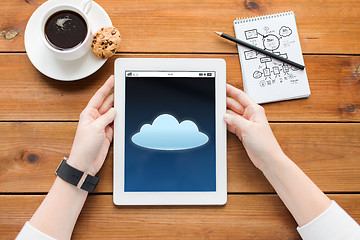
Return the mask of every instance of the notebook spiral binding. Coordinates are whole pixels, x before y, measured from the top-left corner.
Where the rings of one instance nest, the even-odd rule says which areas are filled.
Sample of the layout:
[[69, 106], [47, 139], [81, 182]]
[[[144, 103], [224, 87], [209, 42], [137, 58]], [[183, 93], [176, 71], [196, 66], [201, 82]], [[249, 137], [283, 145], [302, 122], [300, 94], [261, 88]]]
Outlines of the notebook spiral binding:
[[234, 24], [237, 24], [241, 23], [257, 21], [280, 17], [283, 16], [292, 15], [295, 13], [292, 11], [287, 11], [289, 12], [285, 12], [273, 14], [259, 16], [255, 17], [237, 18], [234, 22]]

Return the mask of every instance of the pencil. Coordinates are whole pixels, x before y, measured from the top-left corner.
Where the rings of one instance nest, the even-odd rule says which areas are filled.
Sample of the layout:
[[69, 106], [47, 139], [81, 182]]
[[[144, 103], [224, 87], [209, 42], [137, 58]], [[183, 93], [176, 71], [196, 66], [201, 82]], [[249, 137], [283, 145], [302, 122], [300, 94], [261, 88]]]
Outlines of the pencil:
[[302, 70], [306, 69], [304, 68], [306, 67], [302, 65], [285, 58], [282, 57], [271, 52], [265, 50], [253, 45], [241, 40], [221, 32], [214, 31], [214, 32], [224, 38], [237, 43], [241, 45], [249, 48], [264, 54], [276, 59], [293, 66]]

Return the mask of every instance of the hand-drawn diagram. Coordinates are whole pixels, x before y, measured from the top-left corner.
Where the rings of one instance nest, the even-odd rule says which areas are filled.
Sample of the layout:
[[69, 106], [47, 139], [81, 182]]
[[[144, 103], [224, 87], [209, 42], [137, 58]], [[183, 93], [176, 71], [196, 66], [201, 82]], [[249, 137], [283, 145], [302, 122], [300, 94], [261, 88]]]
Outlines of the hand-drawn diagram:
[[[294, 73], [298, 70], [296, 68], [277, 60], [253, 50], [247, 50], [243, 53], [246, 61], [252, 61], [259, 65], [258, 66], [252, 75], [255, 80], [259, 81], [259, 85], [262, 87], [275, 84], [276, 82], [281, 83], [288, 80], [291, 84], [298, 82]], [[279, 29], [271, 29], [266, 26], [261, 31], [257, 29], [251, 29], [244, 31], [245, 38], [250, 43], [280, 56], [284, 58], [288, 59], [288, 52], [280, 52], [291, 48], [295, 41], [290, 37], [292, 34], [292, 29], [287, 26], [283, 26]]]

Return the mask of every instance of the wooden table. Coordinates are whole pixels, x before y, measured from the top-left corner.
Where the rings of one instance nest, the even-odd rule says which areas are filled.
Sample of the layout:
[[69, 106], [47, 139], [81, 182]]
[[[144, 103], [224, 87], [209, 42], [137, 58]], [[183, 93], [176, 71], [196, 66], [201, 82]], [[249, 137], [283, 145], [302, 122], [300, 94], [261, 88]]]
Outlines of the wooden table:
[[[99, 71], [84, 80], [72, 82], [61, 82], [47, 78], [34, 68], [26, 55], [23, 42], [25, 26], [32, 13], [45, 0], [1, 0], [0, 5], [0, 216], [0, 239], [13, 239], [38, 207], [55, 179], [54, 172], [62, 157], [69, 154], [79, 115], [89, 99], [113, 71], [113, 61], [119, 57], [169, 57], [224, 58], [227, 63], [227, 82], [242, 89], [242, 80], [236, 46], [214, 35], [211, 31], [216, 30], [233, 34], [232, 21], [237, 17], [245, 17], [294, 10], [312, 94], [308, 99], [281, 102], [264, 105], [273, 130], [286, 154], [296, 162], [329, 197], [336, 200], [355, 220], [360, 221], [360, 15], [360, 0], [301, 0], [198, 0], [138, 0], [134, 1], [102, 0], [97, 1], [109, 14], [115, 26], [121, 30], [123, 41], [119, 53], [108, 61]], [[228, 203], [224, 206], [197, 206], [115, 207], [112, 202], [112, 148], [100, 173], [101, 181], [95, 193], [90, 195], [74, 230], [73, 239], [104, 239], [111, 238], [134, 239], [301, 239], [295, 229], [297, 225], [264, 177], [250, 162], [241, 144], [234, 135], [228, 134]]]

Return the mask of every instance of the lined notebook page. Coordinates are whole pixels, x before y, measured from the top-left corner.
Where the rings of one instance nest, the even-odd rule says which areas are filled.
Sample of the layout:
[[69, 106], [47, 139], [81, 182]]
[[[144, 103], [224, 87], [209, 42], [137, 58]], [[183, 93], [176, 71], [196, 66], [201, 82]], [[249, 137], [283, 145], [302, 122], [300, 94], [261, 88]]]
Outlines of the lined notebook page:
[[[302, 70], [245, 47], [238, 44], [238, 50], [241, 66], [242, 75], [243, 79], [244, 91], [254, 99], [258, 103], [262, 103], [292, 99], [306, 97], [310, 95], [310, 91], [307, 77], [306, 70]], [[304, 65], [296, 24], [294, 12], [285, 12], [281, 13], [251, 18], [235, 20], [234, 25], [235, 33], [237, 38], [256, 46], [279, 55], [297, 63]]]

